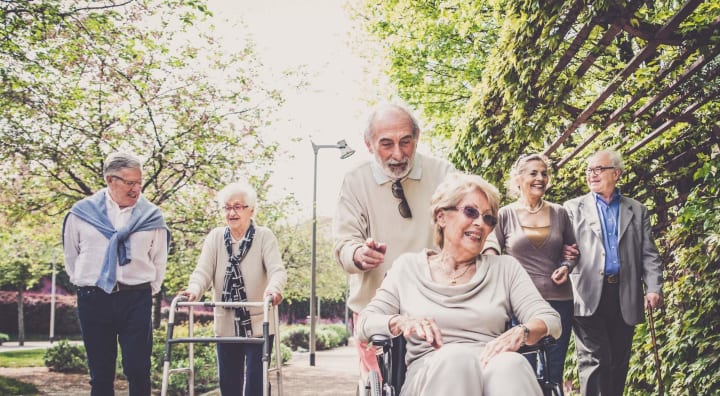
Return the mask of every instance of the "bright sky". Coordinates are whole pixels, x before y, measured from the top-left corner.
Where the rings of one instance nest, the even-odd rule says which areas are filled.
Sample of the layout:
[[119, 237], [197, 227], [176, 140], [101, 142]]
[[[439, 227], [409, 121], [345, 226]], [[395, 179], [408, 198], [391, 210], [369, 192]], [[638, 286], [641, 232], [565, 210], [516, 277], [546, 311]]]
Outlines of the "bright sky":
[[286, 103], [277, 116], [281, 119], [262, 133], [281, 143], [281, 147], [291, 153], [293, 158], [282, 157], [278, 159], [272, 183], [276, 187], [271, 191], [276, 195], [293, 193], [302, 206], [299, 218], [306, 219], [312, 217], [313, 179], [313, 153], [310, 138], [318, 145], [333, 145], [343, 138], [357, 153], [344, 161], [339, 158], [339, 150], [330, 148], [320, 149], [318, 155], [318, 185], [317, 216], [332, 216], [344, 173], [361, 162], [371, 158], [362, 140], [362, 129], [368, 106], [362, 96], [380, 96], [375, 87], [369, 86], [370, 77], [364, 71], [367, 65], [349, 47], [351, 22], [340, 0], [210, 0], [210, 7], [216, 17], [242, 20], [252, 33], [259, 57], [267, 68], [264, 73], [273, 80], [284, 71], [302, 68], [308, 71], [311, 84], [300, 92], [284, 91]]

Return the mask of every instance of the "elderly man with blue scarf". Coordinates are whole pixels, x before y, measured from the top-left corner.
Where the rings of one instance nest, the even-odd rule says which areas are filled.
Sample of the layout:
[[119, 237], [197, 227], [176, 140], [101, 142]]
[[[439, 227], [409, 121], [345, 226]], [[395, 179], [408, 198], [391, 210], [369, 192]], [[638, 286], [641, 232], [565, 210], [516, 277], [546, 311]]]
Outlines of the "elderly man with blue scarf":
[[65, 218], [63, 232], [65, 267], [72, 283], [78, 286], [77, 296], [78, 314], [90, 370], [92, 395], [113, 395], [118, 341], [121, 347], [123, 371], [128, 380], [130, 396], [151, 394], [150, 372], [152, 341], [151, 310], [153, 294], [159, 291], [165, 274], [170, 234], [159, 208], [142, 196], [142, 164], [135, 155], [124, 153], [113, 153], [105, 160], [103, 172], [107, 187], [76, 203]]

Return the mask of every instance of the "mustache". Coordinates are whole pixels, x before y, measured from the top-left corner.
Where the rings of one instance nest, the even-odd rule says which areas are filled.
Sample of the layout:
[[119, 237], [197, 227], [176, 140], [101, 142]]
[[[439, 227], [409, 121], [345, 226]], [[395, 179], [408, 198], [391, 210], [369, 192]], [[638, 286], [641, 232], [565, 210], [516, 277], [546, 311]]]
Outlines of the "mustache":
[[405, 158], [401, 160], [398, 160], [390, 159], [386, 161], [386, 165], [405, 165], [409, 163], [409, 158]]

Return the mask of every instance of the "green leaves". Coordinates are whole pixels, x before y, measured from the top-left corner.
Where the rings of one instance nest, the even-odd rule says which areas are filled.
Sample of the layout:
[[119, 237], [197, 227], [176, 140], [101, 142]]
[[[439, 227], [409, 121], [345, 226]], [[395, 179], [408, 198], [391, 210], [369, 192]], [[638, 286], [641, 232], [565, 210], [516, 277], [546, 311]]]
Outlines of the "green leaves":
[[[656, 326], [663, 345], [661, 352], [668, 394], [705, 394], [713, 392], [712, 382], [717, 383], [716, 348], [708, 340], [718, 333], [718, 290], [716, 276], [720, 252], [718, 225], [720, 220], [717, 136], [718, 115], [717, 52], [713, 49], [720, 40], [716, 24], [719, 6], [716, 1], [688, 2], [578, 1], [516, 1], [422, 2], [365, 0], [365, 25], [381, 42], [389, 63], [388, 76], [397, 84], [399, 96], [423, 112], [426, 119], [438, 127], [429, 133], [454, 145], [449, 159], [461, 170], [482, 175], [497, 186], [503, 186], [510, 167], [520, 154], [548, 151], [555, 163], [552, 189], [546, 195], [552, 201], [561, 202], [587, 192], [582, 171], [586, 157], [598, 149], [613, 148], [625, 155], [626, 169], [620, 183], [623, 194], [637, 199], [648, 206], [666, 267], [668, 307]], [[638, 327], [629, 394], [648, 394], [655, 390], [646, 327]], [[655, 35], [684, 9], [696, 5], [675, 30], [667, 29], [661, 38]], [[632, 62], [641, 54], [644, 62]]]

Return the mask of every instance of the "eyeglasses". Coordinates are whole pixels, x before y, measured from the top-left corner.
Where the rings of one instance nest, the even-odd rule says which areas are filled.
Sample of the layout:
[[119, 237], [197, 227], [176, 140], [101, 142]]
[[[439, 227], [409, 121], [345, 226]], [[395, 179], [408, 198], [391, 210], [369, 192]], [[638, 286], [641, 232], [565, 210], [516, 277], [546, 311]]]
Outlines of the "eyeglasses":
[[596, 176], [600, 175], [603, 171], [610, 169], [614, 169], [617, 167], [611, 166], [600, 166], [592, 168], [587, 168], [584, 173], [588, 176], [592, 175], [591, 174]]
[[113, 175], [111, 175], [112, 178], [120, 181], [127, 186], [127, 187], [132, 188], [138, 185], [142, 185], [142, 181], [130, 181], [123, 178], [119, 176]]
[[398, 209], [400, 214], [403, 218], [412, 218], [412, 213], [406, 198], [404, 192], [400, 179], [398, 179], [393, 183], [391, 187], [393, 196], [396, 198], [401, 200], [398, 205]]
[[237, 212], [235, 213], [239, 213], [241, 212], [245, 209], [249, 207], [249, 205], [244, 205], [236, 204], [238, 205], [230, 206], [226, 206], [222, 209], [227, 213], [231, 213], [233, 211]]
[[[442, 210], [457, 210], [461, 211], [467, 218], [474, 219], [481, 217], [481, 213], [477, 208], [469, 206], [460, 206], [456, 207], [446, 207]], [[493, 228], [497, 223], [497, 218], [490, 214], [482, 214], [482, 219], [485, 224]]]

